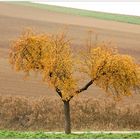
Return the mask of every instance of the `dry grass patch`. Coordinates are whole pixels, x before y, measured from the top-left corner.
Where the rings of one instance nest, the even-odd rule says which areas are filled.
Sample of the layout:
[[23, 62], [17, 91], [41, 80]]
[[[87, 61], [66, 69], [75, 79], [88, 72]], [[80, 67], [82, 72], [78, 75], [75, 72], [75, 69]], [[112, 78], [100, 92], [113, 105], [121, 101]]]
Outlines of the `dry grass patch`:
[[[59, 131], [63, 131], [64, 122], [63, 109], [63, 104], [59, 98], [44, 97], [36, 98], [28, 97], [30, 98], [19, 96], [0, 96], [0, 129], [19, 130], [30, 130]], [[106, 101], [88, 97], [86, 96], [76, 97], [71, 102], [71, 112], [72, 126], [73, 130], [79, 131], [84, 130], [88, 131], [89, 130], [140, 130], [140, 118], [139, 120], [140, 112], [140, 104], [132, 104], [123, 106], [119, 106], [116, 102], [109, 100]]]

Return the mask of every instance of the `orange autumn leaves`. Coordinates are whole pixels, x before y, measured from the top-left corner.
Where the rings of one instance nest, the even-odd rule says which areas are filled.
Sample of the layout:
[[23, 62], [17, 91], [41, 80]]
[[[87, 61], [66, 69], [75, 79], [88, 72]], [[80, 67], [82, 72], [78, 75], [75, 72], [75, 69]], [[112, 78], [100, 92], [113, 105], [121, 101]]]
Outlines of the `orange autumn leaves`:
[[70, 47], [70, 43], [69, 40], [67, 40], [64, 34], [60, 34], [58, 35], [54, 35], [50, 36], [50, 40], [48, 41], [46, 45], [47, 45], [44, 49], [45, 54], [44, 55], [42, 59], [42, 62], [44, 66], [44, 68], [42, 72], [44, 81], [45, 81], [54, 87], [60, 89], [61, 91], [63, 100], [68, 100], [69, 96], [74, 92], [76, 88], [76, 84], [75, 80], [73, 76], [74, 69], [73, 65], [74, 63], [73, 55]]
[[14, 69], [18, 71], [22, 71], [26, 73], [26, 75], [30, 75], [28, 74], [33, 71], [36, 72], [40, 72], [42, 75], [42, 79], [48, 83], [51, 86], [55, 88], [61, 89], [62, 94], [62, 98], [67, 99], [68, 99], [70, 94], [72, 94], [75, 89], [76, 85], [75, 81], [73, 78], [73, 63], [74, 61], [72, 56], [72, 52], [70, 48], [70, 41], [66, 39], [65, 35], [63, 33], [61, 34], [56, 35], [46, 34], [37, 34], [30, 30], [27, 30], [16, 40], [13, 43], [10, 50], [10, 62], [13, 66]]
[[100, 44], [96, 44], [96, 48], [91, 47], [86, 53], [82, 53], [82, 58], [81, 71], [82, 71], [87, 74], [92, 79], [93, 79], [95, 84], [103, 89], [108, 93], [110, 93], [114, 95], [114, 97], [121, 98], [121, 96], [126, 96], [131, 95], [133, 90], [140, 86], [139, 82], [140, 80], [140, 67], [135, 63], [134, 58], [128, 55], [123, 55], [118, 53], [116, 49], [110, 48], [107, 46], [110, 44], [102, 43], [98, 43]]
[[43, 50], [46, 44], [49, 39], [50, 38], [46, 35], [42, 34], [36, 34], [32, 32], [29, 30], [28, 30], [24, 32], [23, 33], [18, 39], [13, 42], [10, 51], [10, 62], [13, 66], [14, 69], [18, 71], [22, 71], [26, 73], [27, 75], [30, 71], [34, 71], [41, 70], [43, 68], [42, 59], [44, 50], [43, 52]]
[[[87, 74], [92, 81], [93, 79], [95, 84], [105, 90], [106, 92], [111, 93], [116, 97], [120, 97], [124, 95], [129, 95], [135, 87], [139, 87], [140, 83], [139, 84], [140, 76], [140, 69], [131, 56], [119, 54], [117, 51], [111, 48], [109, 43], [97, 43], [93, 46], [87, 49], [89, 51], [83, 51], [80, 57], [79, 61], [74, 62], [76, 58], [73, 57], [73, 53], [71, 49], [70, 42], [63, 33], [55, 35], [47, 34], [37, 34], [32, 31], [27, 30], [18, 39], [14, 41], [11, 47], [10, 52], [10, 62], [15, 70], [24, 72], [28, 74], [32, 71], [36, 71], [41, 73], [43, 80], [47, 82], [51, 86], [59, 89], [62, 93], [62, 100], [69, 100], [70, 96], [76, 95], [76, 90], [78, 90], [77, 83], [74, 76], [75, 69], [76, 65], [80, 65], [80, 67], [77, 71], [83, 72]], [[78, 62], [79, 64], [75, 64]]]

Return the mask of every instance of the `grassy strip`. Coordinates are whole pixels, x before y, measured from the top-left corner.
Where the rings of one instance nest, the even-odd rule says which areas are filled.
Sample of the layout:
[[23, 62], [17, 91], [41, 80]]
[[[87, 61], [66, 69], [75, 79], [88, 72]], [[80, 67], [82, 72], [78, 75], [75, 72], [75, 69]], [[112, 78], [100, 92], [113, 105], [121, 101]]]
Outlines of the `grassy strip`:
[[48, 138], [52, 139], [57, 138], [61, 139], [65, 138], [72, 139], [78, 138], [76, 139], [83, 138], [90, 138], [94, 139], [98, 138], [103, 139], [110, 139], [114, 138], [121, 139], [126, 138], [133, 139], [140, 138], [140, 133], [136, 133], [124, 134], [113, 134], [111, 133], [107, 134], [101, 133], [95, 134], [91, 133], [77, 134], [71, 134], [67, 135], [62, 133], [63, 134], [58, 134], [52, 133], [50, 134], [42, 132], [27, 132], [5, 131], [0, 131], [0, 138], [27, 138], [25, 139], [31, 138], [29, 139], [34, 138]]
[[55, 6], [44, 4], [39, 4], [28, 2], [12, 2], [10, 3], [20, 4], [25, 6], [29, 6], [37, 8], [45, 9], [49, 11], [55, 12], [59, 12], [69, 14], [83, 16], [87, 17], [91, 17], [99, 19], [110, 20], [114, 21], [123, 22], [127, 23], [136, 24], [140, 25], [140, 17], [138, 16], [132, 16], [119, 14], [115, 14], [100, 12], [85, 10], [77, 9], [73, 8], [69, 8], [57, 6]]

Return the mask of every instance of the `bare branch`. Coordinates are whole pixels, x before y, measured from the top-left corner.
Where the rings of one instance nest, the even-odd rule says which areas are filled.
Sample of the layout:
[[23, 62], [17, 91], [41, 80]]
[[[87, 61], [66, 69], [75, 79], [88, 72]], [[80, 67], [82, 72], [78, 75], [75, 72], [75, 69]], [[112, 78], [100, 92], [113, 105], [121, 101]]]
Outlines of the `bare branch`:
[[76, 93], [79, 93], [84, 91], [88, 89], [90, 85], [92, 85], [94, 81], [95, 80], [92, 80], [90, 81], [82, 88], [76, 91]]
[[[83, 87], [75, 92], [77, 94], [78, 94], [88, 89], [93, 83], [96, 79], [92, 79], [94, 80], [91, 80]], [[73, 95], [71, 96], [70, 96], [69, 100], [70, 100], [75, 96]]]
[[61, 98], [62, 98], [62, 93], [60, 89], [56, 87], [56, 89], [55, 87], [56, 91]]
[[[55, 89], [59, 96], [62, 98], [62, 93], [60, 89], [56, 86]], [[50, 72], [49, 74], [50, 78], [52, 77], [53, 73], [54, 72]]]

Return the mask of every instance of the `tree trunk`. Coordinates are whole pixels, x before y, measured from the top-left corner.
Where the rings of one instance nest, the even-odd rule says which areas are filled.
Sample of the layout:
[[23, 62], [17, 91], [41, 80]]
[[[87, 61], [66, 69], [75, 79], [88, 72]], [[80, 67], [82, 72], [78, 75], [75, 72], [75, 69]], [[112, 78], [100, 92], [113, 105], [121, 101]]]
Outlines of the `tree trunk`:
[[64, 115], [65, 119], [65, 132], [66, 134], [70, 134], [71, 132], [71, 125], [70, 112], [70, 108], [69, 101], [64, 101], [64, 113], [65, 117]]

